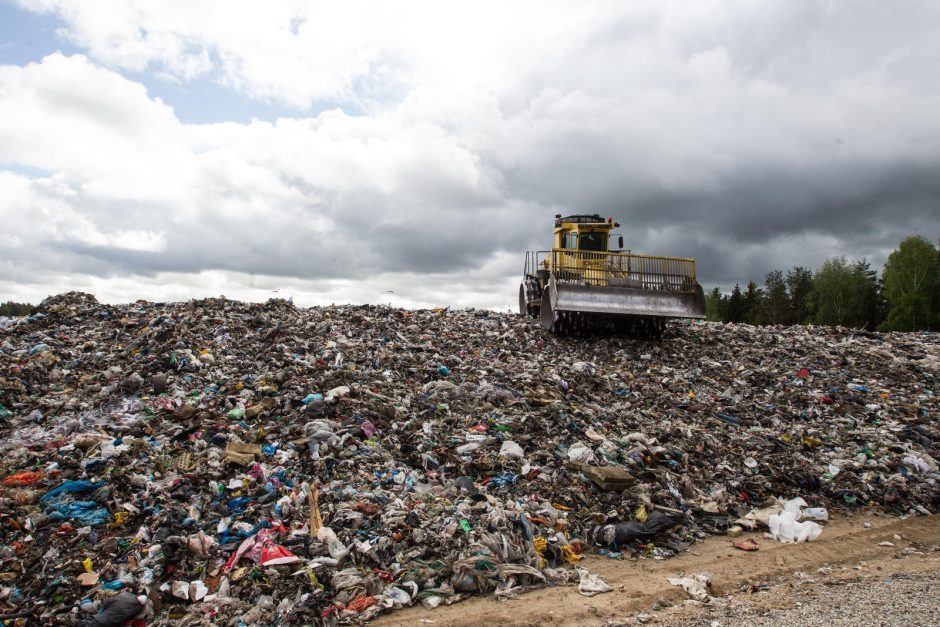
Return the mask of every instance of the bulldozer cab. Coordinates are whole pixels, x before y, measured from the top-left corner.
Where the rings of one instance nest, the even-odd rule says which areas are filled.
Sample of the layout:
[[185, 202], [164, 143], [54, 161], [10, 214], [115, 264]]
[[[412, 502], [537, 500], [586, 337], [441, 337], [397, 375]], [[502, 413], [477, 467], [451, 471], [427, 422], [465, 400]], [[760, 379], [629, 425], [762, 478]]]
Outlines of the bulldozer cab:
[[620, 224], [596, 214], [579, 214], [567, 216], [555, 215], [553, 246], [551, 250], [527, 252], [519, 297], [521, 314], [540, 318], [544, 327], [554, 332], [564, 333], [600, 322], [613, 322], [620, 326], [645, 328], [655, 335], [661, 332], [667, 318], [703, 318], [705, 310], [704, 292], [696, 279], [694, 259], [636, 254], [623, 250], [623, 237], [618, 235], [616, 250], [612, 245], [612, 231]]
[[[591, 215], [555, 216], [554, 243], [552, 254], [546, 256], [542, 263], [544, 270], [551, 272], [564, 271], [564, 276], [570, 279], [578, 276], [589, 283], [597, 283], [597, 277], [593, 276], [609, 264], [610, 241], [612, 229], [620, 226], [610, 218], [604, 219], [598, 214]], [[622, 236], [620, 236], [620, 248], [622, 248]]]
[[609, 238], [611, 229], [620, 225], [613, 222], [612, 217], [605, 220], [598, 215], [570, 216], [564, 218], [556, 215], [554, 234], [555, 238], [554, 249], [579, 250], [594, 252], [607, 252], [609, 248]]

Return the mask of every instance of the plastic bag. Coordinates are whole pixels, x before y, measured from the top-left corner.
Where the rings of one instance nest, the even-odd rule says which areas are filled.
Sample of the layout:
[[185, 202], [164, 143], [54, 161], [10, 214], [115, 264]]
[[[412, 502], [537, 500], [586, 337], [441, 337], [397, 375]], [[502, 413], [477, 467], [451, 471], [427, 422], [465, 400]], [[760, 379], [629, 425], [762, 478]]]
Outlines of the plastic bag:
[[622, 523], [614, 525], [609, 525], [599, 528], [595, 531], [595, 542], [613, 547], [626, 545], [635, 540], [644, 541], [649, 540], [679, 523], [684, 518], [680, 515], [669, 514], [660, 510], [655, 510], [648, 513], [645, 523], [636, 522]]
[[568, 457], [570, 461], [581, 463], [592, 463], [595, 459], [594, 453], [586, 444], [579, 442], [575, 442], [568, 450]]
[[612, 589], [600, 576], [590, 573], [587, 569], [579, 568], [578, 571], [580, 578], [578, 588], [578, 592], [585, 596], [594, 596], [601, 593], [613, 591]]
[[690, 598], [707, 604], [711, 599], [710, 591], [711, 581], [711, 576], [705, 572], [692, 577], [674, 578], [666, 578], [671, 585], [683, 587]]
[[106, 523], [110, 517], [107, 509], [100, 507], [93, 501], [76, 501], [78, 502], [64, 503], [47, 507], [46, 512], [52, 519], [59, 520], [76, 520], [80, 522], [82, 526], [95, 526]]
[[145, 607], [138, 597], [128, 592], [124, 592], [104, 602], [99, 612], [80, 623], [80, 627], [117, 627], [141, 613]]
[[518, 443], [508, 440], [507, 440], [502, 443], [499, 453], [500, 456], [508, 460], [521, 460], [525, 456], [523, 449]]
[[769, 520], [770, 536], [775, 540], [785, 543], [812, 541], [818, 538], [822, 531], [822, 527], [814, 522], [798, 522], [795, 512], [785, 510], [778, 515], [772, 515]]
[[338, 538], [334, 531], [328, 527], [321, 527], [317, 534], [317, 539], [322, 542], [326, 543], [331, 557], [339, 562], [349, 555], [349, 548], [344, 545]]
[[66, 493], [84, 493], [93, 492], [107, 483], [103, 481], [95, 483], [85, 480], [79, 480], [75, 481], [66, 481], [41, 497], [40, 500], [44, 502], [54, 499], [60, 495]]

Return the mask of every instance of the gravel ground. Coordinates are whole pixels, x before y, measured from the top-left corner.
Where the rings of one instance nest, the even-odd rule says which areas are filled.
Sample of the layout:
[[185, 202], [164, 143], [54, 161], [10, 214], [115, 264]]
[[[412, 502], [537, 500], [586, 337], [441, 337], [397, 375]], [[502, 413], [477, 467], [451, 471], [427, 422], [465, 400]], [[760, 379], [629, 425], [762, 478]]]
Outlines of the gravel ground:
[[767, 626], [782, 627], [801, 625], [874, 625], [909, 626], [940, 625], [940, 572], [919, 574], [899, 574], [878, 579], [824, 586], [812, 592], [804, 590], [805, 598], [794, 596], [794, 601], [803, 604], [787, 609], [760, 609], [749, 607], [726, 608], [713, 610], [684, 624], [728, 627], [741, 626]]

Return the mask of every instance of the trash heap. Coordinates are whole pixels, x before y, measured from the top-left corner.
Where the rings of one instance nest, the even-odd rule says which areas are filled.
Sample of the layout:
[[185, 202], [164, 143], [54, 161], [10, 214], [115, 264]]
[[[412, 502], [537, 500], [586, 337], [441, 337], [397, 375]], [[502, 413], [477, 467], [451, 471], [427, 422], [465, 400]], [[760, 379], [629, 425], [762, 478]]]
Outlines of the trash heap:
[[660, 343], [613, 336], [558, 339], [524, 317], [478, 310], [407, 311], [374, 305], [302, 309], [282, 299], [254, 305], [220, 298], [169, 304], [104, 305], [87, 294], [69, 293], [44, 300], [36, 314], [0, 324], [0, 432], [5, 448], [0, 467], [0, 613], [2, 618], [44, 624], [117, 625], [134, 616], [141, 623], [238, 625], [360, 622], [403, 606], [449, 604], [474, 593], [509, 597], [535, 586], [577, 583], [590, 595], [605, 585], [577, 564], [584, 552], [668, 557], [708, 534], [724, 533], [752, 511], [780, 499], [803, 498], [806, 505], [837, 511], [876, 504], [898, 515], [940, 511], [937, 384], [940, 344], [937, 334], [880, 334], [828, 328], [672, 323]]

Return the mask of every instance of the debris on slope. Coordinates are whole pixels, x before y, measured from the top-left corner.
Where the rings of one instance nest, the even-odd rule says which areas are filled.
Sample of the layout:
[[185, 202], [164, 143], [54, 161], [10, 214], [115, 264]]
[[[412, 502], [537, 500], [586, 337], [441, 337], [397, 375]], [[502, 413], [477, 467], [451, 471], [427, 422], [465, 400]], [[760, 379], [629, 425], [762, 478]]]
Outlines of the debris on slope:
[[575, 565], [586, 550], [668, 557], [701, 537], [777, 514], [783, 499], [802, 497], [808, 506], [841, 509], [876, 503], [900, 515], [940, 510], [936, 389], [940, 347], [936, 334], [873, 334], [842, 329], [674, 323], [659, 344], [616, 337], [556, 338], [525, 318], [485, 311], [405, 311], [369, 305], [302, 309], [280, 299], [253, 305], [219, 298], [170, 304], [103, 305], [87, 294], [69, 293], [45, 299], [36, 314], [0, 324], [0, 427], [6, 452], [0, 464], [0, 514], [4, 521], [0, 555], [0, 611], [43, 622], [106, 624], [106, 614], [128, 612], [154, 624], [228, 624], [360, 622], [402, 606], [448, 604], [472, 594], [494, 593], [502, 599], [547, 582], [573, 585], [584, 579]]

